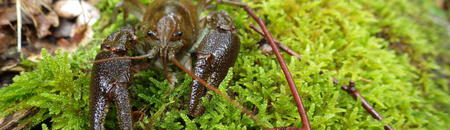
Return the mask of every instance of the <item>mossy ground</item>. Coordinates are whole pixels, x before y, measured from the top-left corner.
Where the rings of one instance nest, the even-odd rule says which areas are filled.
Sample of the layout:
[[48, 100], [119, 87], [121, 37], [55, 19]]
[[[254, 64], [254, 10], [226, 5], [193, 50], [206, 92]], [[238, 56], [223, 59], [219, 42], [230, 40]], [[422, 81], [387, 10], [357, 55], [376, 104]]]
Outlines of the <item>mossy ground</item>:
[[[301, 61], [291, 56], [284, 54], [304, 102], [313, 129], [380, 129], [388, 123], [397, 129], [450, 129], [450, 108], [449, 79], [450, 71], [449, 50], [447, 29], [435, 24], [431, 20], [432, 16], [428, 9], [432, 6], [432, 1], [382, 0], [255, 0], [247, 0], [268, 25], [270, 32], [283, 44], [288, 46], [302, 55]], [[41, 124], [45, 128], [50, 125], [52, 129], [84, 129], [88, 127], [88, 102], [89, 72], [91, 65], [85, 63], [92, 61], [99, 49], [100, 40], [95, 40], [71, 55], [60, 51], [54, 57], [44, 52], [44, 56], [33, 71], [23, 73], [14, 79], [15, 83], [0, 90], [0, 118], [19, 110], [37, 106], [39, 112], [24, 122], [31, 122], [36, 125], [51, 117], [51, 124]], [[290, 126], [301, 127], [301, 122], [283, 74], [273, 55], [263, 55], [256, 44], [262, 37], [248, 29], [249, 23], [253, 23], [243, 10], [222, 6], [217, 7], [229, 11], [236, 23], [242, 44], [238, 60], [235, 65], [219, 88], [231, 96], [248, 109], [257, 110], [257, 117], [264, 121], [267, 127], [283, 127]], [[191, 79], [186, 76], [177, 88], [171, 88], [161, 75], [161, 70], [149, 70], [135, 75], [134, 83], [131, 89], [134, 109], [146, 111], [142, 119], [135, 124], [139, 127], [151, 127], [173, 129], [194, 129], [198, 128], [213, 129], [247, 129], [260, 128], [251, 119], [215, 94], [210, 102], [205, 101], [206, 113], [198, 118], [188, 118], [186, 103], [188, 96]], [[381, 122], [374, 119], [348, 94], [333, 83], [333, 79], [337, 79], [343, 84], [351, 80], [356, 81], [358, 90], [385, 119]], [[95, 37], [101, 39], [117, 29], [130, 24], [118, 16], [118, 21], [101, 32], [96, 32]], [[100, 6], [106, 20], [117, 0], [101, 2]], [[114, 109], [108, 116], [107, 128], [116, 128]]]

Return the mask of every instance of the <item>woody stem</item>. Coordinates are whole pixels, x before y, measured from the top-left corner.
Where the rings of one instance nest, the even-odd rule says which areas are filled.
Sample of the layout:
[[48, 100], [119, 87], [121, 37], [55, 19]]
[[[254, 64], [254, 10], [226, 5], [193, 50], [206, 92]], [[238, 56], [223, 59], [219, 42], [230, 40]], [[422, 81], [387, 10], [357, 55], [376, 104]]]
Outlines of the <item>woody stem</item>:
[[[341, 88], [353, 96], [353, 98], [357, 100], [359, 98], [362, 104], [362, 105], [367, 112], [369, 112], [372, 117], [376, 119], [381, 121], [383, 119], [378, 112], [375, 111], [375, 110], [365, 99], [357, 90], [355, 86], [355, 82], [351, 81], [350, 80], [349, 85], [345, 85], [344, 83]], [[384, 127], [385, 130], [393, 130], [392, 126], [386, 125]]]
[[258, 17], [256, 15], [247, 4], [240, 2], [229, 1], [225, 1], [219, 0], [218, 2], [237, 6], [241, 7], [255, 20], [260, 27], [263, 33], [265, 38], [269, 41], [270, 46], [271, 46], [276, 57], [279, 63], [287, 81], [294, 99], [298, 110], [298, 112], [302, 121], [302, 129], [310, 130], [311, 129], [307, 115], [303, 104], [301, 98], [298, 93], [297, 87], [287, 66], [286, 63], [280, 53], [278, 47], [275, 42], [272, 36], [267, 29], [267, 28], [264, 22]]

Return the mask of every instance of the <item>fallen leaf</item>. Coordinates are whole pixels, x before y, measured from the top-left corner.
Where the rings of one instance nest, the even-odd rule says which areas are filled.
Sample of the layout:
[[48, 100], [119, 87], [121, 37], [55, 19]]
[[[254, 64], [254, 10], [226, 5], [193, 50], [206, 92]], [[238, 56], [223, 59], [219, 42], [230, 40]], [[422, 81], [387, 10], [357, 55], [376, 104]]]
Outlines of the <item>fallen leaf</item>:
[[[58, 17], [54, 11], [50, 8], [51, 0], [28, 0], [24, 1], [21, 1], [22, 5], [21, 9], [25, 15], [32, 19], [32, 20], [37, 31], [37, 35], [40, 39], [46, 36], [51, 34], [52, 33], [48, 31], [51, 26], [55, 27], [59, 26], [59, 21]], [[49, 13], [44, 12], [43, 10], [49, 11], [47, 12]]]
[[57, 37], [58, 38], [70, 37], [75, 26], [75, 23], [72, 22], [66, 19], [63, 19], [59, 22], [61, 22], [60, 26], [56, 28], [54, 32], [53, 31], [53, 36]]
[[68, 49], [75, 47], [76, 47], [75, 44], [73, 44], [67, 40], [65, 39], [60, 39], [58, 40], [57, 41], [58, 45], [63, 48]]
[[82, 2], [82, 12], [77, 18], [77, 25], [89, 24], [87, 25], [91, 26], [97, 22], [100, 18], [100, 11], [97, 9], [92, 5], [88, 3], [84, 2]]
[[4, 53], [9, 47], [11, 43], [16, 43], [14, 34], [12, 34], [11, 30], [6, 29], [6, 27], [1, 27], [0, 30], [0, 42], [1, 40], [0, 47], [0, 54]]
[[6, 25], [10, 24], [11, 21], [16, 21], [17, 17], [16, 16], [16, 9], [15, 7], [11, 7], [9, 8], [1, 8], [0, 11], [0, 26], [2, 25]]
[[86, 34], [86, 33], [88, 30], [88, 25], [84, 24], [86, 25], [81, 25], [77, 27], [73, 30], [73, 34], [71, 38], [72, 43], [79, 43], [85, 38]]
[[61, 0], [57, 2], [52, 6], [57, 14], [62, 17], [65, 18], [71, 19], [76, 17], [82, 14], [83, 10], [83, 8], [87, 8], [82, 6], [86, 6], [85, 5], [84, 1], [70, 0]]

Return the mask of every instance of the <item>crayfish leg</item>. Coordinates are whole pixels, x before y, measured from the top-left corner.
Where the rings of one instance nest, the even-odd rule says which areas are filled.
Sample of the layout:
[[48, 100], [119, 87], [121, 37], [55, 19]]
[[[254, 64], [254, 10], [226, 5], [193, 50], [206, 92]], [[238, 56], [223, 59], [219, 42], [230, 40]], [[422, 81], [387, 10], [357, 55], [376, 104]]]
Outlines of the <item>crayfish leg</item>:
[[[236, 34], [233, 22], [226, 12], [222, 11], [218, 12], [214, 12], [207, 17], [206, 22], [206, 26], [210, 30], [202, 40], [196, 52], [194, 70], [194, 74], [199, 77], [207, 81], [211, 86], [217, 87], [222, 81], [225, 77], [229, 69], [229, 68], [233, 66], [238, 54], [239, 50], [240, 41]], [[199, 116], [203, 114], [204, 110], [203, 106], [201, 104], [201, 98], [206, 96], [207, 89], [198, 81], [194, 80], [192, 85], [191, 96], [189, 104], [189, 111], [191, 116]]]

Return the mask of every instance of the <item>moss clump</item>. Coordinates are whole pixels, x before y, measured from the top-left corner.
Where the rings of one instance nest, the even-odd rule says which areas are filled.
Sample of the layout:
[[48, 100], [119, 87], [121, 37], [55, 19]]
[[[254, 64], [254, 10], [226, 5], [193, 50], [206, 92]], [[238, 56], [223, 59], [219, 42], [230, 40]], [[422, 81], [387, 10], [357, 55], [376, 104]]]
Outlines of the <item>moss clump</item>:
[[[432, 1], [383, 0], [366, 1], [362, 0], [351, 1], [335, 0], [267, 0], [248, 2], [266, 22], [270, 30], [278, 40], [301, 54], [304, 59], [300, 61], [293, 57], [285, 56], [307, 110], [312, 127], [316, 129], [381, 129], [383, 125], [389, 124], [398, 129], [410, 129], [414, 128], [441, 129], [449, 128], [450, 117], [449, 84], [448, 78], [450, 74], [449, 61], [442, 57], [450, 56], [448, 49], [448, 35], [441, 35], [448, 31], [430, 21], [433, 17], [428, 11]], [[15, 83], [6, 88], [0, 89], [0, 110], [5, 110], [0, 116], [5, 116], [20, 109], [39, 108], [40, 113], [30, 118], [34, 124], [39, 124], [43, 119], [51, 118], [51, 124], [42, 125], [46, 128], [86, 128], [88, 113], [87, 101], [89, 76], [83, 69], [89, 69], [91, 65], [82, 65], [88, 61], [92, 60], [98, 50], [99, 41], [95, 41], [73, 54], [58, 53], [55, 57], [48, 56], [44, 51], [44, 57], [34, 71], [24, 73], [14, 79]], [[301, 127], [300, 119], [286, 83], [274, 56], [261, 54], [256, 43], [262, 38], [255, 33], [249, 33], [248, 24], [250, 20], [243, 10], [222, 6], [216, 8], [230, 11], [238, 27], [242, 45], [236, 64], [219, 88], [233, 97], [247, 108], [257, 110], [257, 117], [266, 122], [268, 127], [283, 127], [290, 126]], [[135, 84], [131, 87], [134, 109], [146, 111], [142, 119], [135, 124], [139, 127], [152, 127], [172, 129], [194, 129], [198, 128], [217, 129], [251, 129], [260, 127], [220, 97], [214, 94], [212, 100], [204, 102], [207, 111], [203, 116], [196, 118], [187, 117], [186, 102], [188, 98], [190, 78], [186, 77], [177, 88], [170, 88], [167, 82], [162, 79], [160, 70], [149, 70], [136, 75]], [[357, 87], [363, 95], [385, 119], [381, 122], [374, 119], [348, 94], [332, 83], [332, 79], [339, 79], [342, 83], [352, 80], [357, 81]], [[103, 38], [113, 31], [125, 25], [120, 16], [118, 21], [103, 32], [95, 34], [97, 38]], [[101, 5], [104, 14], [110, 13], [115, 1], [103, 1]], [[110, 129], [116, 127], [114, 112], [110, 112], [107, 125]]]
[[[70, 129], [87, 127], [86, 121], [88, 113], [88, 93], [87, 93], [89, 77], [87, 77], [85, 72], [78, 70], [82, 68], [79, 64], [87, 61], [77, 58], [71, 57], [66, 53], [58, 52], [55, 57], [51, 56], [44, 50], [42, 53], [43, 57], [37, 65], [37, 69], [30, 72], [23, 73], [19, 76], [14, 78], [14, 83], [0, 90], [1, 99], [0, 100], [0, 108], [2, 111], [0, 117], [5, 117], [10, 114], [19, 110], [28, 109], [36, 109], [35, 113], [32, 117], [20, 122], [29, 124], [32, 126], [39, 124], [45, 120], [51, 117], [52, 124], [52, 128], [57, 129]], [[90, 55], [93, 56], [94, 52]]]

